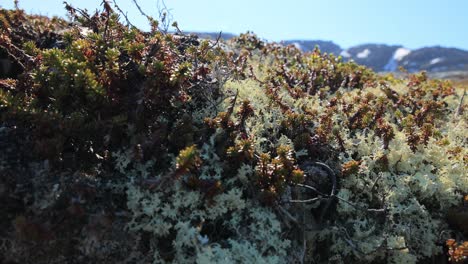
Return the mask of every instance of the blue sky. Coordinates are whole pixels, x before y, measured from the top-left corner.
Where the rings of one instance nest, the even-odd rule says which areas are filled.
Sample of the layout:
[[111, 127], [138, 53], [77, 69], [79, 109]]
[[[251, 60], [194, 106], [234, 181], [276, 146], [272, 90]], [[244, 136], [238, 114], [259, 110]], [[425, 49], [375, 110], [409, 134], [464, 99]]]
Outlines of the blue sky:
[[[468, 0], [394, 0], [390, 1], [378, 0], [269, 0], [233, 0], [229, 1], [217, 0], [164, 0], [182, 30], [191, 31], [220, 31], [234, 33], [241, 33], [249, 30], [266, 39], [274, 41], [290, 39], [312, 39], [331, 40], [345, 48], [356, 44], [371, 43], [400, 44], [412, 49], [427, 46], [437, 45], [462, 48], [468, 50]], [[30, 12], [46, 15], [64, 15], [63, 0], [20, 0], [20, 7]], [[148, 28], [145, 19], [138, 13], [131, 0], [116, 0], [122, 9], [126, 10], [131, 21], [144, 29]], [[100, 7], [100, 0], [68, 0], [72, 5], [93, 10]], [[137, 0], [149, 15], [157, 16], [157, 0]], [[13, 8], [13, 0], [2, 0], [1, 8]]]

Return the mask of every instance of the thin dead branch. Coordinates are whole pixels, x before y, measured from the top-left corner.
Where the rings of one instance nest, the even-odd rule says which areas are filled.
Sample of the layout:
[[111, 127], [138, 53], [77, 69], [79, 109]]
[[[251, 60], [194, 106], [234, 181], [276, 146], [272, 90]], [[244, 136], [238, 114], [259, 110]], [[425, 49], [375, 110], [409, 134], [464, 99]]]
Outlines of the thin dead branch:
[[4, 34], [0, 34], [0, 47], [4, 49], [6, 51], [10, 58], [11, 58], [24, 70], [28, 68], [26, 67], [30, 67], [35, 64], [35, 59], [24, 51], [12, 43], [8, 36]]
[[455, 116], [459, 116], [463, 114], [464, 108], [464, 98], [466, 94], [466, 88], [465, 88], [462, 96], [458, 105], [457, 109], [455, 113]]
[[113, 0], [114, 6], [118, 11], [125, 19], [127, 23], [127, 25], [132, 27], [135, 28], [136, 28], [131, 22], [128, 17], [126, 12], [123, 12], [123, 11], [119, 6], [116, 1], [117, 0]]
[[141, 15], [145, 16], [148, 20], [152, 20], [152, 18], [143, 11], [141, 7], [136, 0], [132, 0], [132, 1], [137, 8]]

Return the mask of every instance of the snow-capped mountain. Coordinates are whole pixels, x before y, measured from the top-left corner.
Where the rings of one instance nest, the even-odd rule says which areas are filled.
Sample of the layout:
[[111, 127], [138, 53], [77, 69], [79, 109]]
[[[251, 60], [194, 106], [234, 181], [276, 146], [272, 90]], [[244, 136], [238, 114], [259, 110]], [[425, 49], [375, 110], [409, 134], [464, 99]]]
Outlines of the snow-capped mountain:
[[[293, 45], [297, 48], [305, 52], [312, 52], [317, 45], [322, 52], [331, 53], [341, 56], [346, 61], [353, 60], [357, 63], [369, 67], [378, 72], [396, 72], [400, 66], [411, 72], [415, 72], [423, 70], [433, 73], [453, 71], [464, 71], [468, 72], [468, 51], [455, 48], [450, 48], [437, 46], [431, 47], [426, 47], [412, 50], [399, 45], [373, 44], [364, 44], [351, 47], [344, 49], [332, 41], [314, 40], [286, 40], [280, 42], [285, 45]], [[196, 34], [203, 38], [208, 38], [215, 39], [220, 33], [198, 32]], [[224, 33], [220, 36], [225, 40], [229, 39], [235, 36], [234, 34]]]
[[342, 51], [342, 48], [338, 45], [332, 42], [333, 41], [312, 40], [289, 40], [281, 42], [286, 45], [293, 45], [297, 47], [299, 49], [305, 51], [312, 51], [316, 46], [323, 52], [338, 54]]
[[448, 48], [436, 46], [437, 47], [427, 47], [415, 50], [410, 53], [406, 56], [400, 61], [400, 65], [410, 71], [425, 70], [429, 72], [435, 72], [458, 71], [468, 70], [468, 52], [464, 50], [453, 48]]
[[342, 51], [340, 54], [346, 60], [353, 60], [359, 64], [365, 65], [372, 68], [377, 71], [384, 71], [387, 65], [397, 49], [402, 48], [399, 46], [392, 46], [380, 44], [365, 44], [363, 45], [358, 45]]
[[[449, 48], [437, 46], [433, 47], [428, 47], [412, 50], [406, 48], [402, 46], [395, 45], [375, 44], [367, 44], [355, 46], [345, 49], [338, 49], [339, 46], [331, 42], [335, 46], [333, 50], [329, 49], [324, 49], [320, 47], [323, 52], [332, 53], [342, 56], [344, 60], [354, 60], [356, 63], [367, 66], [379, 72], [395, 72], [401, 66], [411, 72], [424, 70], [430, 72], [463, 71], [468, 71], [468, 51], [454, 48]], [[303, 51], [308, 52], [314, 49], [309, 47], [319, 41], [303, 41], [299, 42], [289, 41], [283, 43], [295, 45]]]
[[387, 72], [397, 71], [400, 63], [403, 59], [403, 58], [411, 53], [411, 50], [410, 50], [406, 48], [400, 47], [396, 49], [393, 54], [388, 61], [383, 70]]

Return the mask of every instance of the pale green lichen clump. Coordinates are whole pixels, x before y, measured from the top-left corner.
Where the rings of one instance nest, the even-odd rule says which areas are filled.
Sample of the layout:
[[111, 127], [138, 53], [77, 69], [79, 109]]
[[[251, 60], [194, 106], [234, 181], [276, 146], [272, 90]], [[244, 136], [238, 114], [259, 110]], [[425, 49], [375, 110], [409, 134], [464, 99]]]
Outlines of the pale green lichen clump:
[[[341, 131], [346, 150], [338, 156], [341, 164], [353, 159], [360, 161], [358, 172], [341, 179], [338, 195], [343, 200], [338, 202], [336, 211], [328, 226], [308, 237], [311, 246], [326, 242], [329, 246], [329, 251], [334, 260], [359, 259], [362, 263], [386, 258], [388, 263], [415, 263], [419, 260], [443, 253], [440, 245], [442, 232], [450, 229], [446, 221], [446, 210], [459, 204], [463, 193], [468, 193], [468, 179], [463, 159], [466, 155], [466, 149], [453, 156], [447, 155], [447, 150], [466, 144], [464, 136], [467, 126], [465, 117], [449, 118], [439, 124], [439, 140], [432, 138], [412, 152], [404, 131], [398, 131], [397, 124], [392, 125], [395, 133], [386, 150], [382, 146], [382, 140], [372, 131], [357, 131], [353, 133], [339, 121], [344, 113], [336, 112], [332, 118]], [[270, 209], [260, 207], [256, 203], [242, 198], [242, 191], [236, 187], [214, 197], [212, 204], [206, 204], [198, 192], [186, 191], [177, 184], [174, 190], [166, 190], [161, 193], [143, 192], [132, 187], [128, 192], [129, 206], [134, 213], [133, 219], [128, 226], [133, 230], [144, 230], [152, 232], [161, 239], [173, 229], [177, 233], [174, 244], [178, 261], [228, 263], [248, 262], [257, 263], [285, 263], [288, 258], [287, 252], [300, 251], [281, 235], [284, 228]], [[248, 99], [259, 114], [246, 122], [246, 129], [252, 133], [256, 151], [262, 152], [281, 143], [293, 145], [292, 140], [280, 132], [280, 125], [283, 117], [281, 110], [270, 104], [259, 86], [251, 80], [227, 83], [223, 89], [239, 90], [239, 99]], [[223, 226], [233, 235], [221, 241], [212, 241], [209, 235], [200, 235], [200, 229], [206, 221], [224, 221]], [[247, 187], [254, 169], [245, 163], [230, 184]], [[211, 169], [222, 171], [216, 164], [220, 164], [219, 157], [211, 157]], [[343, 98], [352, 98], [357, 92], [343, 90]], [[388, 169], [382, 170], [381, 158], [386, 156]], [[204, 144], [203, 151], [208, 154], [214, 145]], [[384, 119], [391, 120], [396, 117], [388, 112]], [[377, 206], [381, 212], [370, 210]], [[365, 88], [359, 93], [366, 93]]]
[[[225, 190], [207, 202], [198, 191], [187, 191], [180, 184], [155, 192], [144, 191], [133, 186], [128, 189], [128, 205], [133, 213], [133, 219], [129, 224], [130, 230], [144, 230], [155, 234], [155, 246], [171, 233], [176, 235], [173, 240], [175, 262], [222, 263], [281, 263], [290, 261], [305, 253], [307, 260], [320, 259], [320, 247], [326, 247], [333, 261], [357, 260], [370, 263], [383, 258], [389, 263], [416, 263], [432, 256], [442, 254], [443, 234], [451, 229], [446, 220], [446, 211], [460, 204], [463, 194], [468, 193], [468, 179], [466, 169], [466, 147], [457, 152], [446, 152], [466, 144], [466, 116], [453, 116], [457, 95], [453, 94], [442, 99], [449, 114], [439, 119], [432, 120], [436, 129], [423, 144], [410, 142], [404, 127], [402, 113], [384, 112], [379, 122], [388, 124], [385, 131], [392, 131], [386, 139], [380, 130], [354, 128], [352, 124], [342, 121], [350, 118], [343, 108], [336, 108], [328, 115], [334, 130], [339, 131], [341, 143], [332, 140], [329, 144], [333, 148], [343, 150], [336, 156], [337, 162], [344, 164], [350, 161], [356, 161], [357, 170], [339, 179], [336, 210], [319, 231], [305, 231], [307, 252], [301, 253], [301, 241], [283, 235], [289, 227], [281, 223], [275, 212], [246, 197], [242, 188], [251, 188], [255, 168], [247, 163], [242, 164], [234, 178], [226, 179]], [[236, 93], [238, 103], [248, 99], [256, 114], [245, 122], [245, 130], [250, 135], [255, 153], [264, 153], [281, 145], [296, 149], [296, 158], [311, 159], [307, 147], [295, 145], [294, 138], [289, 138], [282, 126], [285, 116], [290, 114], [272, 101], [258, 81], [249, 79], [241, 81], [229, 81], [221, 88], [226, 92]], [[320, 100], [319, 95], [312, 95], [293, 100], [290, 94], [280, 90], [278, 97], [297, 114], [315, 113], [319, 116], [330, 110], [329, 104], [338, 97], [343, 106], [361, 103], [356, 98], [366, 96], [373, 100], [369, 104], [381, 102], [385, 95], [380, 89], [371, 86], [356, 90], [342, 88]], [[222, 127], [201, 148], [204, 164], [200, 169], [202, 179], [223, 179], [224, 168], [222, 160], [216, 153], [215, 137], [223, 133]], [[221, 238], [201, 233], [203, 226], [218, 221], [229, 236]], [[255, 67], [256, 79], [266, 75], [265, 68], [273, 65], [263, 64], [261, 69]], [[321, 124], [307, 128], [306, 133], [316, 134]], [[300, 216], [298, 207], [289, 207], [294, 218]], [[221, 107], [228, 108], [233, 101], [225, 101]], [[403, 94], [409, 92], [396, 87], [395, 92]], [[161, 261], [160, 253], [154, 251], [155, 259]], [[252, 65], [257, 65], [258, 57], [252, 57]], [[239, 111], [239, 104], [235, 104], [234, 112]], [[233, 122], [239, 121], [233, 115]]]
[[[204, 204], [199, 192], [182, 190], [181, 186], [176, 185], [171, 189], [158, 193], [146, 192], [131, 186], [127, 192], [129, 198], [128, 206], [133, 215], [127, 227], [132, 231], [142, 231], [151, 232], [154, 236], [154, 263], [166, 263], [160, 254], [168, 254], [157, 250], [159, 244], [171, 243], [174, 248], [174, 261], [178, 263], [237, 263], [241, 262], [260, 263], [284, 263], [287, 258], [287, 250], [291, 243], [281, 237], [281, 224], [269, 208], [256, 207], [242, 198], [242, 192], [238, 189], [234, 188], [215, 197], [212, 205]], [[232, 235], [222, 238], [218, 238], [224, 234], [215, 233], [200, 234], [206, 223], [222, 221], [223, 232]], [[176, 234], [173, 240], [167, 241], [168, 236], [172, 233]]]

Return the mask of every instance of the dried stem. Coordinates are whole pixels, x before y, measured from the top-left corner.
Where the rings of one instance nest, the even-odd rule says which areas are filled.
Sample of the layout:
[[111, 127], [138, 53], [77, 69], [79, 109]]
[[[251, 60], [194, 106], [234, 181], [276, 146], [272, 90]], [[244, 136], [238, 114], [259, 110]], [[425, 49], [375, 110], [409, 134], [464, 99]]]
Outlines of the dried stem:
[[142, 9], [136, 0], [132, 0], [132, 1], [139, 11], [141, 15], [145, 16], [148, 20], [151, 20], [151, 17], [146, 14]]
[[463, 104], [464, 98], [466, 94], [466, 88], [465, 88], [462, 96], [460, 100], [459, 104], [455, 113], [455, 116], [458, 116], [463, 114]]
[[127, 25], [132, 26], [130, 27], [136, 28], [130, 21], [127, 15], [127, 13], [123, 12], [123, 11], [118, 5], [116, 1], [117, 0], [113, 0], [114, 5], [115, 7], [119, 12], [125, 19], [127, 23]]

